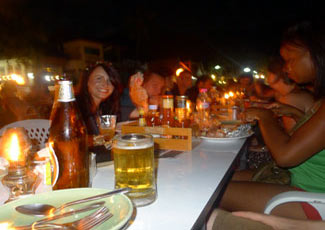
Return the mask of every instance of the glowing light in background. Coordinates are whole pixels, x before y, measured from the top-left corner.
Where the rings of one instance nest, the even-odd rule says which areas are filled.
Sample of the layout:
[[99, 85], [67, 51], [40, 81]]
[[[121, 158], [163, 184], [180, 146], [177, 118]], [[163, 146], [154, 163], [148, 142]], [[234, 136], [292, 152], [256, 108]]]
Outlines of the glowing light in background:
[[50, 76], [49, 75], [45, 75], [44, 78], [46, 81], [50, 81]]
[[221, 69], [221, 66], [220, 65], [216, 65], [214, 68], [217, 70]]
[[27, 73], [27, 77], [30, 79], [34, 79], [34, 74], [32, 73]]
[[251, 70], [249, 67], [247, 67], [242, 70], [247, 73], [252, 71]]
[[24, 85], [25, 83], [25, 81], [22, 76], [15, 74], [11, 74], [11, 79], [15, 81], [17, 81], [15, 82], [19, 85]]
[[182, 68], [180, 68], [176, 70], [176, 76], [179, 76], [182, 71], [183, 73], [184, 69]]

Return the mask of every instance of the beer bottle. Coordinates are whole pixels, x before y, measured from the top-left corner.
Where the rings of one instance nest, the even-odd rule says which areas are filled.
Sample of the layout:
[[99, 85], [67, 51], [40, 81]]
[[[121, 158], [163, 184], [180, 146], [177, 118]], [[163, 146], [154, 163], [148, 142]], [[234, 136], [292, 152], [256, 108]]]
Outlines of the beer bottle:
[[58, 82], [59, 86], [59, 91], [56, 108], [53, 114], [50, 129], [49, 142], [59, 163], [58, 179], [53, 188], [54, 190], [59, 189], [63, 189], [83, 187], [89, 187], [89, 160], [87, 140], [87, 134], [86, 127], [76, 103], [74, 95], [71, 81], [64, 80]]

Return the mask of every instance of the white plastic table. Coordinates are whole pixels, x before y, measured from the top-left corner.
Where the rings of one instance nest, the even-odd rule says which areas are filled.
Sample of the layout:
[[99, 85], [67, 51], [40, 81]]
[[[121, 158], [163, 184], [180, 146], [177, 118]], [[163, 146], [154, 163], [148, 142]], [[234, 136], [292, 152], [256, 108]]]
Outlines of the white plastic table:
[[[158, 159], [157, 180], [157, 200], [148, 206], [137, 208], [134, 220], [128, 228], [128, 230], [167, 230], [175, 229], [179, 230], [200, 229], [204, 228], [206, 220], [212, 209], [214, 203], [221, 199], [223, 189], [224, 189], [232, 175], [234, 163], [244, 146], [246, 139], [240, 139], [236, 141], [216, 143], [216, 142], [196, 140], [193, 141], [194, 148], [190, 151], [182, 152], [178, 154], [165, 153]], [[112, 163], [110, 166], [99, 167], [93, 181], [93, 187], [98, 188], [114, 189], [114, 167]]]

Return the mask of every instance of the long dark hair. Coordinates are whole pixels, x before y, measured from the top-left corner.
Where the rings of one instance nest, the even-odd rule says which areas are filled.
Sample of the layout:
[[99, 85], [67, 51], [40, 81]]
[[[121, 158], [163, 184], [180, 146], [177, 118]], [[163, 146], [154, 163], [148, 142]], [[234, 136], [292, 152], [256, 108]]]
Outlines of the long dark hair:
[[114, 87], [112, 94], [106, 99], [102, 102], [100, 104], [97, 112], [100, 114], [112, 114], [117, 115], [118, 121], [120, 117], [120, 107], [119, 103], [121, 92], [120, 93], [121, 85], [118, 72], [114, 68], [111, 63], [98, 62], [89, 66], [85, 69], [82, 75], [77, 92], [77, 96], [79, 101], [79, 105], [81, 112], [85, 118], [94, 114], [91, 110], [93, 103], [92, 99], [88, 90], [88, 84], [89, 78], [92, 72], [98, 67], [102, 67], [108, 75], [111, 82]]
[[314, 86], [314, 93], [317, 98], [325, 97], [325, 29], [323, 23], [313, 23], [309, 21], [305, 21], [288, 28], [283, 37], [282, 41], [282, 45], [286, 44], [291, 45], [298, 47], [302, 47], [308, 49], [315, 69], [316, 75]]

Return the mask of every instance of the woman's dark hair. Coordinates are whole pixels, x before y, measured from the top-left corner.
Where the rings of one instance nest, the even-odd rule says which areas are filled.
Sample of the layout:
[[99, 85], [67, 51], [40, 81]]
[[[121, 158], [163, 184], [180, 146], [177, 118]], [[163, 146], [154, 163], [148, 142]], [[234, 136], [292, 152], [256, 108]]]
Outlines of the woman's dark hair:
[[86, 68], [81, 77], [78, 89], [77, 96], [79, 100], [79, 106], [84, 118], [85, 119], [93, 114], [91, 110], [91, 106], [93, 103], [92, 99], [88, 90], [88, 84], [89, 78], [92, 72], [98, 67], [102, 67], [108, 75], [111, 82], [114, 87], [112, 94], [106, 99], [100, 103], [98, 111], [101, 114], [113, 114], [117, 115], [117, 119], [119, 120], [120, 114], [120, 106], [119, 102], [120, 102], [121, 89], [121, 85], [118, 72], [114, 68], [111, 63], [97, 63]]
[[282, 45], [286, 45], [286, 44], [298, 47], [302, 47], [308, 49], [315, 69], [316, 74], [316, 78], [314, 84], [314, 93], [316, 97], [325, 97], [325, 31], [324, 24], [319, 22], [318, 23], [314, 23], [307, 21], [305, 21], [288, 28], [283, 37], [282, 41]]

